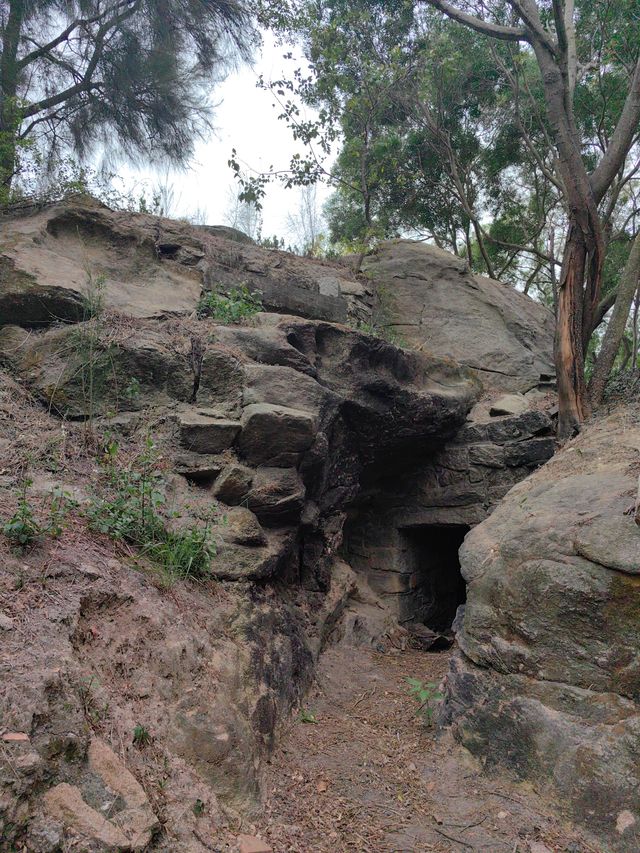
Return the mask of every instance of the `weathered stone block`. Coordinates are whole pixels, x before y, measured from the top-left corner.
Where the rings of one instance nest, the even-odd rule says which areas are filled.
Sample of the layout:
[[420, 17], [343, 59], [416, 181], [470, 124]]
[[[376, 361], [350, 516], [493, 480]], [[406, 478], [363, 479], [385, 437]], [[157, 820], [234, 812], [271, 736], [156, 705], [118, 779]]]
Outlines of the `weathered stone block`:
[[267, 535], [265, 545], [251, 544], [223, 543], [218, 554], [211, 567], [212, 576], [222, 580], [238, 581], [247, 580], [263, 580], [275, 575], [290, 553], [295, 537], [286, 530], [282, 535], [277, 532]]
[[413, 572], [402, 573], [395, 571], [387, 571], [379, 569], [372, 569], [367, 571], [367, 579], [373, 589], [380, 594], [385, 595], [400, 595], [408, 593], [417, 587], [417, 575]]
[[222, 536], [224, 541], [229, 543], [250, 546], [261, 546], [267, 543], [266, 537], [254, 513], [246, 507], [232, 507], [223, 515]]
[[552, 424], [548, 415], [541, 411], [529, 411], [519, 416], [507, 418], [486, 424], [486, 434], [489, 440], [498, 443], [504, 443], [516, 439], [521, 440], [543, 434], [549, 434], [552, 430]]
[[237, 357], [221, 349], [209, 349], [204, 352], [201, 367], [197, 398], [198, 405], [208, 406], [222, 404], [226, 404], [230, 411], [235, 412], [240, 406], [244, 381], [244, 371], [243, 366]]
[[239, 504], [245, 500], [250, 489], [254, 474], [253, 470], [245, 466], [238, 464], [232, 464], [223, 470], [223, 471], [216, 481], [214, 488], [214, 496], [224, 503], [230, 506]]
[[267, 403], [308, 412], [316, 416], [332, 402], [337, 405], [341, 398], [311, 377], [292, 368], [279, 365], [251, 364], [245, 367], [246, 381], [243, 394], [243, 404], [247, 406], [258, 403]]
[[458, 472], [463, 472], [467, 470], [469, 463], [469, 452], [466, 447], [448, 446], [445, 450], [438, 454], [437, 460], [440, 467], [449, 469]]
[[554, 455], [555, 449], [555, 443], [554, 438], [535, 438], [524, 441], [506, 445], [504, 449], [505, 453], [505, 462], [507, 466], [512, 467], [526, 466], [529, 467], [536, 467], [549, 459]]
[[522, 394], [508, 394], [500, 397], [491, 404], [489, 411], [490, 416], [494, 417], [499, 416], [514, 416], [521, 415], [529, 409], [529, 403]]
[[189, 481], [204, 486], [212, 484], [220, 474], [223, 469], [220, 459], [213, 455], [202, 454], [195, 452], [186, 451], [176, 456], [175, 465], [175, 471]]
[[270, 468], [258, 468], [254, 477], [252, 487], [248, 496], [248, 506], [256, 515], [262, 524], [273, 527], [290, 525], [298, 521], [304, 503], [305, 493], [305, 487], [295, 469]]
[[502, 468], [505, 464], [505, 452], [503, 447], [498, 445], [486, 443], [487, 444], [474, 444], [469, 447], [469, 461], [475, 464], [493, 468]]
[[279, 467], [287, 467], [297, 462], [300, 454], [310, 448], [316, 432], [315, 418], [307, 412], [265, 403], [258, 403], [245, 407], [242, 418], [242, 433], [239, 440], [239, 450], [249, 463], [255, 465], [267, 465]]
[[231, 446], [240, 431], [241, 426], [239, 422], [229, 420], [215, 419], [193, 412], [180, 415], [180, 442], [185, 449], [199, 453], [213, 454], [220, 453]]

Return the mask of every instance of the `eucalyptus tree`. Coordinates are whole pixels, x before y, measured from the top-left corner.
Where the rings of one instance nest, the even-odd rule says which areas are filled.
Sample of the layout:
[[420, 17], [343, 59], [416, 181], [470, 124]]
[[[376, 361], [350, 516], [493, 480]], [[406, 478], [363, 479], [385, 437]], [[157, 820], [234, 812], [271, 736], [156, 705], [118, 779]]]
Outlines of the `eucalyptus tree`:
[[[283, 177], [290, 184], [310, 182], [327, 173], [322, 158], [337, 141], [342, 147], [329, 178], [338, 190], [327, 211], [334, 236], [419, 234], [466, 256], [475, 269], [535, 288], [557, 311], [556, 360], [559, 387], [561, 436], [573, 434], [590, 409], [584, 367], [589, 341], [616, 299], [618, 278], [635, 237], [639, 200], [632, 187], [640, 172], [640, 71], [638, 65], [640, 38], [637, 0], [520, 0], [299, 0], [276, 27], [300, 40], [310, 69], [274, 83], [296, 137], [315, 149], [310, 157], [298, 156]], [[601, 394], [606, 358], [594, 367], [591, 391], [595, 403]], [[293, 96], [318, 110], [318, 121], [302, 121]]]
[[247, 56], [254, 37], [248, 10], [237, 0], [81, 0], [0, 0], [0, 186], [7, 192], [19, 166], [20, 149], [38, 140], [48, 153], [66, 145], [82, 154], [95, 147], [111, 150], [117, 147], [128, 155], [184, 163], [192, 153], [194, 139], [206, 128], [211, 110], [210, 85], [228, 61], [239, 55]]
[[[411, 0], [302, 0], [284, 27], [287, 37], [298, 39], [309, 67], [270, 84], [297, 139], [304, 142], [308, 150], [279, 175], [289, 185], [327, 178], [337, 190], [327, 208], [332, 235], [341, 241], [365, 243], [372, 237], [408, 234], [425, 238], [466, 257], [475, 270], [535, 287], [551, 300], [556, 263], [553, 247], [546, 246], [558, 205], [558, 194], [541, 159], [537, 159], [521, 144], [512, 106], [513, 94], [503, 68], [511, 60], [506, 51], [497, 64], [491, 47], [484, 38], [441, 19], [439, 14]], [[317, 119], [302, 121], [295, 97], [317, 110]], [[338, 144], [340, 153], [330, 173], [324, 166], [326, 153]], [[261, 190], [262, 177], [243, 183], [249, 196]], [[522, 119], [531, 126], [530, 135], [540, 134], [524, 106]]]
[[[469, 2], [459, 5], [441, 0], [425, 0], [456, 23], [469, 28], [495, 42], [515, 44], [535, 57], [544, 94], [546, 126], [555, 155], [555, 175], [563, 196], [568, 223], [558, 295], [555, 353], [559, 395], [559, 433], [564, 438], [577, 431], [590, 409], [584, 373], [585, 350], [597, 324], [601, 319], [602, 283], [606, 249], [606, 238], [603, 212], [615, 205], [623, 187], [638, 170], [637, 162], [627, 162], [640, 136], [640, 20], [635, 0], [602, 3], [595, 0], [509, 0]], [[601, 109], [593, 114], [590, 134], [583, 132], [575, 119], [582, 81], [593, 81], [607, 92]]]
[[[408, 233], [425, 237], [459, 254], [465, 254], [472, 267], [491, 276], [524, 282], [524, 289], [551, 284], [556, 260], [545, 245], [552, 217], [558, 205], [558, 192], [548, 178], [544, 163], [535, 159], [521, 142], [513, 111], [513, 95], [503, 70], [510, 58], [506, 54], [498, 64], [484, 39], [440, 20], [438, 15], [413, 11], [412, 44], [405, 47], [411, 58], [411, 72], [399, 68], [397, 85], [388, 89], [385, 121], [376, 128], [383, 141], [371, 152], [378, 157], [370, 164], [376, 175], [376, 217], [383, 233]], [[343, 141], [335, 172], [353, 180], [358, 164], [350, 153], [354, 142], [348, 117], [342, 120]], [[356, 201], [344, 180], [331, 211], [337, 223]]]

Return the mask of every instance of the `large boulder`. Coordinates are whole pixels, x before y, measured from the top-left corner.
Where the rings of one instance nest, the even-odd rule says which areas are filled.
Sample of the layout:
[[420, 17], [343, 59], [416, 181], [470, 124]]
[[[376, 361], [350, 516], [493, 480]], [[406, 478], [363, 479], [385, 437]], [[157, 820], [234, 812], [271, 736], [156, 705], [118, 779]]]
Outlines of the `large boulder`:
[[282, 526], [295, 524], [299, 519], [304, 504], [305, 494], [305, 487], [296, 470], [291, 468], [258, 468], [254, 477], [251, 490], [248, 495], [247, 502], [249, 507], [263, 524], [267, 526]]
[[550, 380], [555, 372], [553, 365], [553, 315], [548, 309], [506, 284], [470, 273], [466, 261], [450, 253], [424, 243], [401, 240], [382, 243], [378, 250], [364, 261], [364, 270], [377, 286], [384, 322], [394, 329], [406, 345], [442, 357], [448, 357], [476, 371], [485, 386], [506, 391], [526, 391]]
[[88, 318], [99, 300], [110, 309], [138, 317], [150, 316], [165, 312], [181, 312], [194, 310], [202, 288], [201, 275], [194, 266], [205, 254], [192, 239], [182, 239], [185, 248], [183, 262], [189, 256], [190, 263], [180, 263], [175, 259], [163, 257], [161, 231], [157, 217], [147, 217], [115, 212], [87, 196], [34, 210], [28, 215], [5, 217], [2, 225], [3, 239], [0, 261], [2, 284], [0, 291], [0, 322], [37, 327], [59, 321], [75, 321]]
[[179, 421], [180, 427], [180, 439], [182, 444], [186, 449], [197, 453], [212, 454], [221, 453], [232, 445], [241, 428], [241, 424], [235, 421], [213, 417], [195, 412], [190, 411], [182, 414]]
[[625, 512], [636, 493], [640, 428], [632, 414], [621, 412], [593, 424], [544, 467], [513, 488], [491, 516], [468, 535], [459, 554], [468, 589], [463, 629], [458, 635], [460, 648], [448, 676], [445, 720], [453, 723], [458, 738], [484, 761], [487, 767], [509, 772], [546, 790], [573, 818], [587, 825], [600, 839], [601, 849], [624, 851], [635, 849], [640, 817], [640, 592], [637, 579], [640, 563], [640, 529]]
[[120, 411], [136, 411], [151, 405], [166, 405], [171, 401], [187, 403], [193, 398], [195, 377], [187, 352], [182, 353], [159, 327], [139, 327], [133, 335], [127, 327], [118, 331], [113, 327], [97, 327], [88, 322], [48, 329], [36, 334], [14, 325], [0, 326], [0, 357], [13, 368], [48, 407], [65, 416], [79, 419]]

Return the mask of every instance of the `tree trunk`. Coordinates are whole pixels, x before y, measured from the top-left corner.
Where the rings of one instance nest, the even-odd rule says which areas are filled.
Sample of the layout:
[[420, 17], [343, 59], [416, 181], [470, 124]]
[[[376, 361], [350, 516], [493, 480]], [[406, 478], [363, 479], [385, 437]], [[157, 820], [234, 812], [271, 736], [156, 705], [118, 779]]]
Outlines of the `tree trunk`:
[[537, 38], [532, 42], [542, 77], [547, 114], [558, 152], [558, 168], [562, 178], [569, 221], [557, 298], [555, 349], [559, 414], [558, 435], [561, 440], [569, 438], [579, 431], [581, 423], [590, 412], [584, 375], [584, 358], [599, 297], [604, 256], [604, 244], [597, 206], [581, 154], [578, 134], [574, 121], [569, 79], [547, 44]]
[[580, 430], [580, 424], [590, 414], [584, 378], [583, 319], [583, 286], [587, 256], [587, 248], [581, 228], [574, 221], [570, 226], [565, 247], [563, 263], [559, 288], [554, 351], [558, 389], [558, 404], [559, 412], [558, 437], [562, 440], [570, 438]]
[[630, 255], [621, 275], [616, 298], [611, 317], [604, 335], [597, 362], [589, 387], [590, 396], [592, 404], [597, 407], [601, 402], [606, 384], [622, 341], [634, 296], [637, 290], [640, 273], [640, 231], [634, 241]]
[[639, 333], [638, 322], [640, 314], [640, 282], [635, 295], [633, 313], [633, 333], [631, 359], [632, 359], [631, 370], [632, 374], [636, 374], [638, 367], [638, 348], [639, 342], [638, 337]]
[[0, 126], [0, 203], [3, 203], [8, 198], [15, 169], [15, 149], [12, 150], [11, 141]]
[[9, 5], [9, 12], [2, 38], [2, 49], [0, 53], [0, 200], [8, 195], [17, 165], [17, 138], [20, 122], [16, 94], [17, 96], [18, 75], [17, 56], [25, 5], [24, 0], [12, 0]]
[[443, 0], [427, 0], [430, 4], [458, 22], [490, 37], [511, 42], [528, 42], [534, 51], [541, 76], [550, 131], [558, 154], [558, 169], [562, 179], [563, 193], [569, 219], [569, 227], [558, 291], [555, 354], [559, 395], [559, 438], [567, 438], [579, 430], [581, 422], [589, 413], [584, 374], [584, 354], [596, 322], [600, 293], [605, 247], [598, 207], [623, 164], [635, 137], [640, 116], [640, 60], [636, 65], [622, 112], [607, 149], [593, 174], [587, 174], [581, 136], [574, 120], [573, 91], [576, 79], [577, 54], [575, 48], [574, 1], [553, 4], [556, 36], [552, 36], [541, 16], [542, 5], [534, 0], [507, 0], [516, 20], [522, 21], [522, 26], [503, 26], [476, 16]]

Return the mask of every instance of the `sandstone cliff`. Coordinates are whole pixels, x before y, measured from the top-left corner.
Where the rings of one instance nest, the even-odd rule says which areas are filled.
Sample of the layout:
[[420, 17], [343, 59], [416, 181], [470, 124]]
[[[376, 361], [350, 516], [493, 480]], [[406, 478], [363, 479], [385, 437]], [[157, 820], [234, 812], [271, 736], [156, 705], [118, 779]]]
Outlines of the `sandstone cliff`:
[[[200, 850], [195, 815], [184, 800], [205, 802], [208, 838], [228, 823], [229, 810], [256, 807], [261, 763], [273, 747], [280, 723], [301, 700], [320, 652], [329, 640], [380, 645], [418, 623], [446, 635], [466, 591], [457, 570], [457, 549], [468, 530], [488, 517], [506, 492], [554, 453], [553, 422], [545, 410], [551, 378], [549, 312], [499, 283], [472, 279], [454, 258], [404, 241], [383, 245], [361, 276], [340, 264], [313, 262], [228, 239], [217, 232], [147, 216], [113, 212], [84, 198], [3, 220], [0, 253], [0, 356], [4, 365], [0, 441], [3, 453], [0, 493], [4, 519], [19, 508], [20, 492], [41, 516], [61, 489], [75, 499], [60, 534], [18, 553], [2, 540], [0, 732], [11, 755], [0, 776], [0, 817], [7, 837], [42, 853], [57, 850], [71, 834], [88, 849]], [[203, 580], [166, 583], [147, 553], [89, 530], [86, 514], [121, 470], [128, 471], [149, 444], [169, 530], [208, 529], [217, 547]], [[263, 311], [244, 324], [224, 325], [197, 312], [200, 296], [241, 286], [262, 293]], [[399, 328], [405, 349], [357, 330], [381, 323]], [[516, 393], [504, 403], [495, 399], [503, 390]]]

